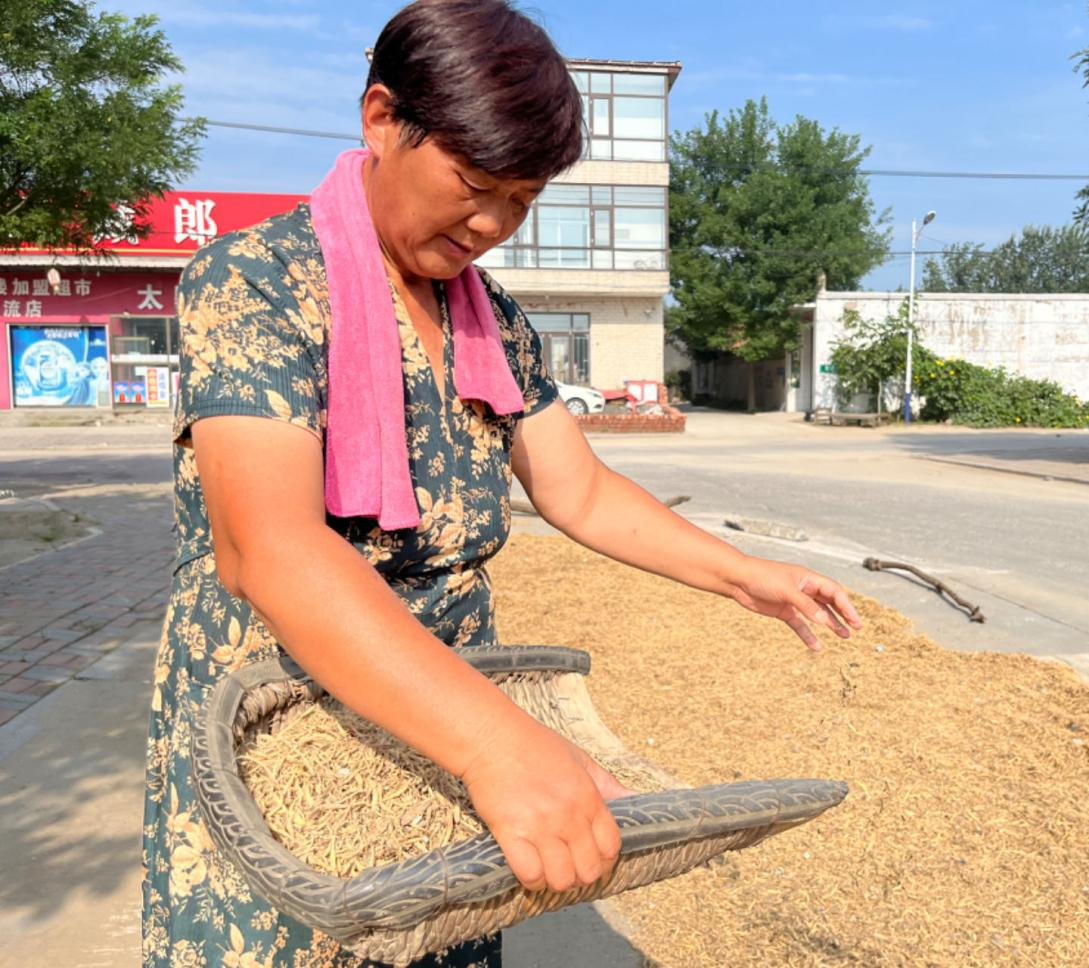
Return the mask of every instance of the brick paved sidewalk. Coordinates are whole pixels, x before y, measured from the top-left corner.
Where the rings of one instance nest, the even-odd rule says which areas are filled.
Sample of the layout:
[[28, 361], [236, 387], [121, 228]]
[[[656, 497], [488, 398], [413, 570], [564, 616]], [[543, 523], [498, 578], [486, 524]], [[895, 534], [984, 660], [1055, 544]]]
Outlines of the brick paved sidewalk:
[[163, 617], [170, 581], [170, 564], [173, 552], [169, 500], [161, 490], [153, 497], [132, 501], [133, 513], [126, 515], [125, 496], [111, 498], [108, 515], [96, 515], [102, 532], [72, 544], [0, 570], [0, 725], [4, 724], [121, 643], [134, 623]]

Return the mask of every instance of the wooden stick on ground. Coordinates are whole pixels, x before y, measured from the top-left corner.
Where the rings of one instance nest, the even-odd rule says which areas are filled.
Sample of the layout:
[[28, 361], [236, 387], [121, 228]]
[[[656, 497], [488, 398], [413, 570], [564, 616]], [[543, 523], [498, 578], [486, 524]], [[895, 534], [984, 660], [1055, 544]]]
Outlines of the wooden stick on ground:
[[941, 595], [945, 595], [957, 605], [967, 611], [970, 622], [985, 623], [986, 619], [979, 607], [970, 603], [958, 595], [940, 580], [929, 575], [912, 565], [902, 563], [886, 562], [871, 557], [864, 560], [863, 565], [867, 570], [876, 571], [892, 570], [894, 569], [908, 571], [932, 586]]

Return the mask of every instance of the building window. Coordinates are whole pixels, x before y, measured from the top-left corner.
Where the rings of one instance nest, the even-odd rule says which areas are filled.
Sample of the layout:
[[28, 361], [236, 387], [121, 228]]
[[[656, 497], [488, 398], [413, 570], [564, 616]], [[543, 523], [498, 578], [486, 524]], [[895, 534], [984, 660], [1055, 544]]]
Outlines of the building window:
[[663, 270], [667, 268], [666, 189], [657, 187], [599, 186], [552, 184], [539, 196], [518, 233], [507, 242], [485, 254], [478, 262], [485, 267], [588, 269]]
[[571, 75], [582, 95], [584, 119], [590, 135], [584, 156], [596, 160], [619, 160], [664, 162], [666, 158], [666, 77], [661, 74], [641, 74], [581, 71], [572, 71]]
[[530, 313], [526, 316], [541, 338], [544, 355], [554, 379], [560, 382], [585, 385], [589, 385], [589, 334], [590, 314], [570, 313]]

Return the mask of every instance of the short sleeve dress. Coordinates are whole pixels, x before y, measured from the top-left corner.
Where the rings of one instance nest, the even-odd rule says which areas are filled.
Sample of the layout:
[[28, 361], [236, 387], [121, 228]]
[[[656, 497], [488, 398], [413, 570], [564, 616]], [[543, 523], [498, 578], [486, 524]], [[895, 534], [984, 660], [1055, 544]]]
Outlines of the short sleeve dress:
[[[217, 578], [209, 523], [189, 434], [195, 420], [214, 415], [254, 415], [292, 423], [322, 439], [325, 425], [330, 312], [324, 267], [307, 204], [246, 230], [222, 237], [196, 255], [179, 285], [181, 366], [174, 452], [175, 504], [178, 550], [163, 635], [155, 667], [148, 745], [143, 836], [143, 961], [145, 968], [280, 968], [349, 968], [367, 964], [331, 939], [276, 911], [252, 891], [236, 869], [214, 847], [200, 816], [191, 781], [189, 743], [192, 720], [212, 685], [243, 665], [284, 654], [247, 603], [229, 594]], [[423, 625], [449, 646], [487, 645], [496, 641], [491, 589], [485, 565], [501, 548], [509, 531], [510, 452], [516, 420], [549, 406], [558, 393], [542, 359], [540, 342], [516, 304], [483, 272], [511, 371], [525, 396], [521, 415], [496, 416], [483, 403], [459, 400], [453, 385], [453, 343], [446, 303], [438, 284], [444, 332], [445, 396], [440, 394], [426, 354], [400, 301], [394, 299], [402, 349], [405, 420], [411, 475], [422, 520], [416, 530], [383, 531], [374, 519], [329, 517], [328, 524], [372, 564]], [[419, 961], [419, 966], [499, 966], [501, 942], [497, 934]]]

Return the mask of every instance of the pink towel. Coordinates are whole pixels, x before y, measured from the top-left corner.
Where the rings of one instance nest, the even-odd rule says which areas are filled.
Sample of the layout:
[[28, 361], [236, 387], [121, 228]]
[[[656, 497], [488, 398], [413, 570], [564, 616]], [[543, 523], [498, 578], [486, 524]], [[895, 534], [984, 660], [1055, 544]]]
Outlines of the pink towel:
[[[310, 196], [311, 217], [325, 263], [332, 317], [328, 363], [328, 400], [325, 467], [325, 500], [328, 511], [336, 517], [376, 517], [382, 530], [413, 528], [421, 521], [409, 469], [405, 427], [401, 343], [387, 276], [363, 187], [362, 170], [370, 152], [358, 149], [341, 153], [332, 170]], [[459, 397], [484, 402], [499, 416], [523, 410], [524, 400], [508, 364], [492, 305], [477, 270], [471, 265], [445, 284], [453, 328], [455, 387]]]

